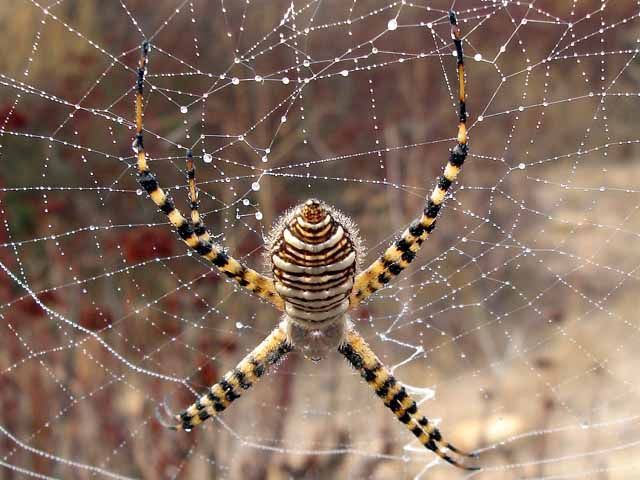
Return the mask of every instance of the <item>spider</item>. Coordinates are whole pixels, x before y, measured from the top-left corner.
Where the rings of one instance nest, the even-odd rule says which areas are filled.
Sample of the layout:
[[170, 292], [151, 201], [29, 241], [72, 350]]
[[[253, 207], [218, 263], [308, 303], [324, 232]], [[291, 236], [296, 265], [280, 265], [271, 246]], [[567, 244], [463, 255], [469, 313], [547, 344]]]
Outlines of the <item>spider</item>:
[[461, 33], [455, 13], [448, 14], [457, 57], [459, 120], [456, 146], [451, 149], [448, 161], [424, 207], [424, 211], [376, 261], [361, 272], [357, 266], [361, 250], [357, 230], [347, 217], [321, 201], [311, 199], [292, 209], [276, 224], [268, 248], [273, 279], [242, 264], [212, 240], [212, 235], [200, 216], [193, 155], [189, 149], [186, 158], [190, 220], [183, 216], [172, 200], [160, 187], [148, 164], [143, 142], [143, 91], [150, 44], [144, 41], [138, 67], [135, 104], [136, 132], [133, 148], [136, 153], [138, 182], [168, 219], [186, 245], [240, 285], [283, 312], [282, 320], [267, 337], [232, 370], [180, 414], [170, 416], [170, 420], [159, 418], [164, 425], [175, 430], [189, 431], [209, 418], [218, 415], [247, 390], [272, 366], [295, 348], [316, 362], [333, 349], [337, 349], [360, 374], [385, 404], [424, 446], [449, 463], [467, 470], [477, 470], [478, 466], [468, 465], [478, 455], [463, 452], [444, 440], [439, 430], [419, 410], [405, 388], [375, 354], [350, 321], [348, 312], [400, 274], [410, 263], [435, 227], [437, 217], [449, 188], [458, 175], [468, 152], [466, 122], [464, 66]]

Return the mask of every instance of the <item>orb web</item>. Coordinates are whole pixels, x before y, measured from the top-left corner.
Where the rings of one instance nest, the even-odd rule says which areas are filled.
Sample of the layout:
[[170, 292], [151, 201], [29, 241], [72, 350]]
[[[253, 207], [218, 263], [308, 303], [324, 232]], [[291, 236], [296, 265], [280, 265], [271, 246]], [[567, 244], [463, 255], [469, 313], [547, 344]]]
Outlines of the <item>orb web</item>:
[[[43, 478], [105, 477], [110, 478], [445, 478], [468, 477], [421, 448], [336, 352], [317, 365], [294, 353], [218, 418], [189, 433], [167, 432], [153, 416], [158, 404], [181, 410], [258, 344], [280, 319], [273, 309], [234, 286], [185, 248], [135, 182], [133, 91], [141, 42], [147, 38], [151, 45], [145, 105], [145, 144], [152, 169], [183, 211], [189, 209], [184, 155], [189, 147], [194, 153], [202, 214], [217, 240], [250, 266], [260, 268], [269, 229], [283, 211], [310, 197], [319, 197], [353, 217], [369, 249], [364, 264], [374, 261], [419, 211], [446, 159], [456, 131], [456, 75], [447, 15], [452, 3], [435, 1], [209, 2], [191, 1], [29, 1], [1, 8], [7, 52], [0, 61], [0, 400], [0, 468], [8, 475]], [[481, 0], [454, 3], [463, 33], [468, 87], [470, 155], [438, 221], [439, 226], [409, 269], [352, 314], [356, 326], [451, 442], [481, 454], [480, 478], [634, 478], [639, 450], [638, 395], [635, 378], [639, 332], [637, 318], [640, 154], [635, 119], [640, 100], [639, 2], [526, 2]]]

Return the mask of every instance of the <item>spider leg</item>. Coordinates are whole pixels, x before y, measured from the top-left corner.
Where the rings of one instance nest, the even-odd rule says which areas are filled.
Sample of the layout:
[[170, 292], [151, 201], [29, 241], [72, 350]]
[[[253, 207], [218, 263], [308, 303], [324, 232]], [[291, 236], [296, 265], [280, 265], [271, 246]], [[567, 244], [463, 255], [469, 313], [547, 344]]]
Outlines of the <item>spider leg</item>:
[[202, 220], [199, 211], [198, 192], [195, 179], [195, 166], [191, 149], [187, 151], [186, 165], [187, 163], [187, 175], [189, 187], [189, 196], [191, 215], [191, 222], [193, 226], [194, 233], [198, 236], [199, 240], [206, 242], [210, 241], [211, 237], [210, 232]]
[[284, 329], [278, 326], [250, 353], [232, 370], [226, 373], [220, 381], [212, 386], [194, 403], [179, 414], [173, 415], [165, 408], [165, 412], [157, 411], [157, 418], [164, 426], [171, 429], [189, 431], [209, 418], [217, 415], [228, 407], [233, 401], [241, 396], [244, 390], [248, 390], [267, 370], [272, 365], [276, 363], [292, 350], [292, 346], [288, 342]]
[[354, 307], [388, 283], [408, 266], [415, 257], [421, 246], [435, 227], [436, 218], [440, 210], [448, 190], [457, 177], [460, 171], [468, 152], [466, 122], [465, 85], [464, 63], [460, 30], [455, 13], [451, 11], [449, 15], [451, 26], [452, 38], [455, 46], [457, 58], [457, 64], [459, 111], [459, 119], [457, 139], [457, 144], [451, 149], [449, 159], [442, 174], [437, 180], [436, 185], [428, 199], [421, 217], [415, 220], [401, 235], [400, 239], [387, 249], [384, 254], [356, 277], [350, 299], [350, 305]]
[[[276, 292], [273, 280], [244, 265], [229, 255], [218, 245], [211, 241], [206, 233], [197, 233], [207, 228], [201, 223], [193, 223], [184, 217], [171, 198], [163, 191], [148, 164], [143, 142], [143, 122], [144, 82], [149, 50], [149, 43], [145, 41], [142, 47], [142, 54], [139, 62], [137, 80], [135, 105], [136, 135], [133, 145], [137, 158], [138, 182], [152, 200], [166, 216], [186, 245], [213, 264], [220, 271], [236, 281], [240, 285], [262, 298], [268, 301], [280, 310], [284, 310], [284, 301]], [[194, 175], [193, 182], [190, 181], [190, 195], [192, 203], [198, 197], [195, 188], [195, 170], [191, 169]], [[192, 218], [199, 219], [196, 202], [195, 215], [192, 208]], [[189, 155], [187, 161], [189, 168]]]
[[387, 367], [382, 363], [359, 333], [351, 327], [346, 334], [345, 341], [338, 349], [374, 390], [384, 403], [427, 449], [431, 450], [447, 462], [465, 470], [479, 470], [478, 466], [466, 464], [472, 459], [476, 459], [477, 455], [465, 453], [444, 440], [438, 428], [431, 424], [427, 418], [419, 413], [416, 403], [409, 395], [403, 385], [397, 381]]

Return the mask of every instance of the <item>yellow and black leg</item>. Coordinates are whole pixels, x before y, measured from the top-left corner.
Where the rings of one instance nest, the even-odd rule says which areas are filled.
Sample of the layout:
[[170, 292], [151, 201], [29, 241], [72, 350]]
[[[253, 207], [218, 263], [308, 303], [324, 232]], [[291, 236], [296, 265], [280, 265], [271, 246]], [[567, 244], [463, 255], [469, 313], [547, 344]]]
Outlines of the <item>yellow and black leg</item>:
[[211, 240], [210, 234], [199, 213], [199, 207], [198, 192], [195, 179], [195, 165], [191, 149], [188, 149], [186, 162], [187, 166], [187, 175], [189, 190], [189, 198], [191, 214], [191, 224], [192, 222], [194, 232], [200, 240], [206, 242]]
[[292, 350], [284, 330], [279, 326], [267, 337], [232, 370], [225, 374], [222, 380], [215, 384], [193, 404], [181, 413], [166, 420], [159, 414], [159, 421], [165, 426], [171, 429], [189, 431], [209, 418], [217, 415], [228, 407], [233, 401], [241, 396], [244, 391], [249, 389], [267, 370], [270, 366], [276, 363]]
[[143, 142], [143, 111], [145, 75], [148, 61], [149, 47], [148, 41], [142, 44], [142, 54], [138, 65], [135, 104], [136, 136], [133, 144], [137, 159], [138, 182], [168, 219], [187, 246], [212, 263], [216, 268], [239, 284], [260, 297], [268, 301], [280, 310], [284, 310], [284, 301], [276, 292], [273, 280], [245, 266], [229, 255], [218, 245], [211, 241], [204, 225], [200, 220], [197, 208], [197, 192], [195, 186], [195, 170], [192, 157], [188, 154], [187, 161], [187, 167], [193, 177], [189, 182], [192, 215], [197, 221], [191, 221], [184, 217], [173, 201], [161, 188], [154, 174], [150, 171]]
[[465, 82], [464, 62], [461, 35], [454, 12], [450, 12], [449, 16], [453, 41], [455, 46], [457, 57], [457, 72], [458, 80], [459, 116], [457, 143], [450, 152], [449, 159], [431, 194], [428, 198], [423, 212], [420, 218], [416, 219], [402, 234], [399, 240], [387, 249], [384, 254], [356, 277], [350, 299], [350, 306], [355, 306], [388, 283], [396, 276], [400, 274], [414, 259], [422, 244], [428, 237], [435, 227], [436, 218], [441, 208], [448, 190], [457, 177], [466, 158], [468, 152], [466, 123]]
[[465, 453], [444, 440], [438, 428], [431, 424], [427, 418], [419, 413], [416, 403], [408, 394], [403, 385], [396, 380], [388, 368], [384, 366], [366, 342], [352, 327], [347, 333], [344, 343], [338, 349], [374, 390], [384, 403], [427, 449], [432, 451], [449, 463], [466, 470], [479, 470], [477, 466], [467, 464], [478, 456], [478, 455]]

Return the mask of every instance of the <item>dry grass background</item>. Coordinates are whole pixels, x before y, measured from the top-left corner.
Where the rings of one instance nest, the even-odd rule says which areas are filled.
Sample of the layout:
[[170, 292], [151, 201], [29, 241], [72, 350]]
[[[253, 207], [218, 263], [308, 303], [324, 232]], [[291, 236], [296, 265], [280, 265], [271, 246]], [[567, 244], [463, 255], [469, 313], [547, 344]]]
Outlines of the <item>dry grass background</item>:
[[[608, 83], [623, 69], [612, 91], [639, 93], [637, 60], [625, 67], [629, 54], [558, 61], [518, 74], [502, 85], [484, 121], [473, 126], [471, 156], [458, 187], [422, 257], [400, 282], [356, 313], [359, 328], [402, 381], [416, 387], [435, 387], [436, 395], [421, 405], [429, 417], [442, 418], [442, 429], [453, 442], [467, 449], [484, 448], [479, 479], [549, 478], [638, 479], [638, 284], [639, 259], [637, 97], [610, 97], [598, 108], [599, 97], [489, 116], [525, 105], [579, 97]], [[153, 410], [165, 397], [177, 409], [193, 400], [188, 388], [135, 371], [88, 335], [47, 315], [14, 280], [0, 273], [0, 451], [1, 462], [62, 479], [105, 475], [47, 457], [43, 452], [124, 475], [147, 478], [315, 479], [413, 478], [434, 458], [418, 450], [404, 450], [409, 436], [337, 354], [316, 365], [294, 354], [215, 422], [188, 435], [167, 432], [155, 421]], [[92, 148], [84, 151], [53, 142], [6, 134], [1, 137], [0, 206], [6, 228], [0, 228], [0, 260], [29, 285], [45, 305], [94, 333], [133, 365], [188, 381], [197, 391], [212, 383], [272, 328], [278, 317], [268, 307], [238, 291], [185, 252], [165, 224], [147, 200], [135, 194], [135, 179], [119, 158], [130, 155], [131, 129], [80, 109], [54, 137]], [[433, 57], [330, 78], [309, 86], [283, 126], [278, 112], [257, 125], [248, 138], [254, 146], [268, 145], [279, 127], [268, 165], [278, 175], [266, 175], [253, 196], [265, 218], [235, 220], [234, 193], [220, 179], [222, 169], [237, 193], [246, 190], [263, 164], [245, 144], [224, 148], [223, 157], [237, 162], [199, 170], [207, 222], [252, 266], [261, 262], [262, 233], [283, 210], [313, 194], [356, 218], [373, 258], [414, 215], [443, 160], [456, 126], [442, 69], [452, 72], [452, 63]], [[87, 38], [114, 54], [132, 51], [118, 60], [133, 67], [140, 38], [120, 2], [62, 1], [49, 7], [56, 19], [44, 15], [36, 2], [0, 3], [1, 73], [56, 97], [131, 119], [131, 96], [119, 98], [133, 84], [132, 72], [111, 63]], [[188, 145], [202, 132], [232, 134], [248, 130], [292, 89], [280, 84], [223, 89], [185, 115], [155, 92], [147, 109], [148, 146], [163, 185], [183, 185], [180, 143]], [[233, 47], [218, 5], [194, 0], [197, 22], [191, 24], [190, 2], [154, 40], [150, 74], [186, 70], [161, 49], [208, 72], [231, 63]], [[6, 130], [50, 137], [72, 108], [9, 86], [0, 86], [0, 115]], [[582, 41], [566, 54], [637, 48], [638, 6], [631, 2], [611, 2], [606, 11], [572, 30], [578, 38], [597, 30], [598, 22], [630, 21]], [[547, 56], [558, 37], [554, 22], [522, 30], [498, 63], [503, 72], [514, 73]], [[350, 28], [331, 27], [304, 46], [315, 57], [329, 57], [382, 29], [397, 8]], [[528, 7], [512, 4], [470, 34], [467, 54], [493, 55], [515, 30], [508, 15], [519, 20]], [[500, 74], [488, 62], [468, 62], [471, 122], [498, 88]], [[244, 23], [247, 47], [278, 23], [290, 2], [250, 3]], [[146, 32], [170, 17], [178, 1], [123, 2]], [[425, 32], [413, 26], [379, 40], [380, 49], [398, 52], [424, 51]], [[562, 18], [578, 18], [600, 6], [600, 2], [551, 2], [535, 2], [536, 8]], [[178, 91], [204, 92], [212, 80], [196, 76], [149, 77], [155, 85]], [[295, 62], [290, 48], [259, 56], [256, 70], [272, 73]], [[113, 186], [120, 191], [6, 191], [4, 187]], [[345, 17], [346, 6], [331, 0], [318, 9], [316, 25]], [[440, 480], [468, 475], [441, 464], [419, 477]], [[407, 24], [439, 16], [405, 6], [398, 23]], [[341, 159], [342, 155], [374, 151], [376, 137], [385, 147], [418, 146]], [[369, 78], [374, 83], [379, 132], [373, 130]], [[233, 22], [239, 22], [245, 5], [224, 3]], [[367, 1], [356, 4], [355, 13], [390, 3]], [[426, 353], [404, 363], [414, 352], [401, 344], [421, 345]], [[24, 474], [4, 466], [0, 478], [24, 478]], [[293, 163], [333, 158], [338, 160], [292, 168]], [[57, 241], [42, 240], [46, 235], [75, 231]], [[459, 11], [485, 3], [457, 2]], [[208, 138], [209, 150], [228, 141]], [[435, 8], [448, 9], [449, 2], [428, 2]], [[193, 37], [198, 37], [200, 57], [194, 56]], [[352, 179], [383, 180], [389, 183], [359, 183]], [[7, 242], [40, 239], [14, 247]], [[592, 151], [593, 146], [619, 143], [609, 148]], [[387, 329], [394, 342], [379, 337]], [[89, 232], [89, 224], [108, 227]], [[511, 169], [522, 161], [526, 170]]]

